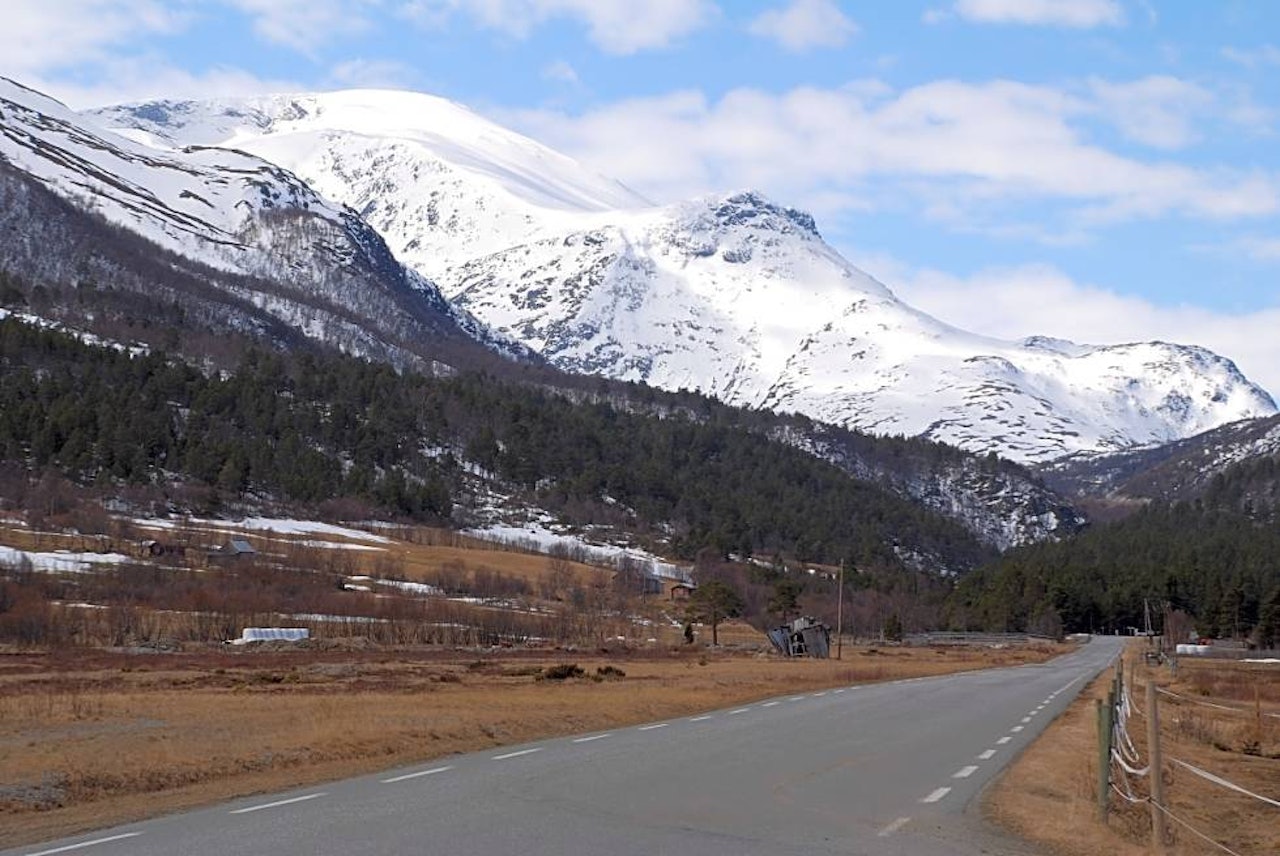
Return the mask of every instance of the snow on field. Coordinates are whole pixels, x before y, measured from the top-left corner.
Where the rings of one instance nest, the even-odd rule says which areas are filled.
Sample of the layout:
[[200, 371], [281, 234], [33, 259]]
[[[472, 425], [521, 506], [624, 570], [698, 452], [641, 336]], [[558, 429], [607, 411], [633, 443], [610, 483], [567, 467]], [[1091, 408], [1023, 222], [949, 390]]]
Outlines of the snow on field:
[[391, 539], [357, 529], [314, 521], [257, 517], [247, 517], [240, 520], [224, 520], [192, 517], [176, 519], [134, 519], [134, 523], [145, 528], [172, 529], [185, 525], [209, 527], [223, 529], [237, 529], [295, 535], [323, 535], [382, 544], [393, 543]]
[[[443, 595], [443, 590], [436, 586], [417, 582], [375, 578], [364, 575], [348, 576], [350, 583], [361, 584], [359, 590], [370, 591], [369, 587], [363, 584], [374, 583], [399, 589], [411, 593], [425, 595]], [[354, 588], [350, 584], [346, 588]]]
[[24, 560], [29, 561], [33, 570], [48, 572], [86, 573], [92, 571], [94, 565], [112, 565], [133, 561], [129, 556], [113, 553], [80, 553], [68, 551], [42, 552], [30, 552], [0, 545], [0, 564], [20, 565]]
[[384, 552], [384, 548], [369, 545], [317, 540], [304, 540], [299, 542], [292, 542], [306, 547], [322, 549], [338, 549], [356, 551]]
[[619, 559], [628, 558], [644, 563], [655, 575], [671, 579], [686, 580], [690, 577], [688, 570], [667, 562], [652, 554], [636, 548], [616, 545], [590, 543], [578, 536], [555, 533], [541, 522], [530, 522], [519, 526], [505, 525], [493, 525], [482, 528], [464, 530], [463, 534], [479, 539], [499, 543], [533, 548], [544, 553], [567, 551], [571, 554], [581, 551], [593, 562], [616, 563]]

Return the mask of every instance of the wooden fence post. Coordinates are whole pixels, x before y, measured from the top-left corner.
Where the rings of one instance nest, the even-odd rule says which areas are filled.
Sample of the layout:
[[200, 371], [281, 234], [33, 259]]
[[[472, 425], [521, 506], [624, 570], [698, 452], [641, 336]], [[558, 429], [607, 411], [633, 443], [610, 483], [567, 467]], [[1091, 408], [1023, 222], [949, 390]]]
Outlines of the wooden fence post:
[[1112, 715], [1113, 707], [1106, 700], [1098, 699], [1095, 704], [1098, 734], [1098, 798], [1097, 815], [1100, 822], [1106, 825], [1108, 816], [1109, 792], [1109, 777], [1112, 729]]
[[1165, 800], [1162, 773], [1162, 758], [1157, 689], [1153, 679], [1149, 678], [1146, 690], [1147, 722], [1147, 736], [1149, 768], [1152, 833], [1152, 849], [1155, 854], [1165, 854], [1166, 829], [1164, 815]]

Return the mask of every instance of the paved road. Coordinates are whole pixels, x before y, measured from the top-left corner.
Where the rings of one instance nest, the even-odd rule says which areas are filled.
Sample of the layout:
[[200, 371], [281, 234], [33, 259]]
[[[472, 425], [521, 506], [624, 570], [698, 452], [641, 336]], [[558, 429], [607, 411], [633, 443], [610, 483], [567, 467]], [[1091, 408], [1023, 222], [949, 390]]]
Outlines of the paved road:
[[93, 856], [286, 856], [429, 854], [688, 856], [836, 854], [1016, 854], [1030, 851], [985, 829], [972, 809], [981, 790], [1120, 651], [1121, 639], [1100, 638], [1054, 663], [785, 696], [701, 715], [450, 758], [414, 767], [157, 819], [0, 854], [89, 854]]

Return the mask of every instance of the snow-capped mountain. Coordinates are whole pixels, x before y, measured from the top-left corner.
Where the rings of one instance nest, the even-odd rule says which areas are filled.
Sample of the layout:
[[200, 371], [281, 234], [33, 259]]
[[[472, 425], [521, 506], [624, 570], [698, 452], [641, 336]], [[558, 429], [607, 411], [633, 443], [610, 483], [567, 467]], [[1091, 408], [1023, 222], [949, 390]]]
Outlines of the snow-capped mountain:
[[1116, 450], [1173, 441], [1227, 422], [1276, 412], [1271, 396], [1244, 378], [1230, 361], [1201, 348], [1162, 343], [1088, 346], [1039, 337], [1011, 343], [969, 334], [914, 310], [824, 242], [811, 217], [748, 191], [657, 207], [542, 146], [443, 100], [418, 94], [359, 91], [217, 102], [162, 102], [97, 110], [94, 118], [156, 144], [234, 146], [276, 162], [362, 214], [405, 261], [436, 279], [447, 296], [495, 329], [510, 334], [564, 369], [706, 392], [733, 404], [802, 413], [830, 423], [882, 434], [918, 435], [1027, 462], [1043, 461], [1078, 452]]
[[5, 167], [6, 219], [15, 219], [0, 253], [8, 270], [47, 275], [58, 260], [42, 258], [52, 247], [40, 245], [39, 234], [50, 226], [43, 218], [18, 216], [20, 208], [41, 206], [36, 191], [44, 190], [170, 253], [171, 265], [188, 275], [200, 267], [200, 279], [230, 299], [314, 338], [322, 338], [354, 352], [401, 361], [425, 338], [482, 339], [497, 347], [518, 350], [448, 302], [426, 278], [398, 263], [379, 234], [349, 208], [329, 201], [288, 170], [253, 155], [225, 148], [203, 147], [161, 150], [107, 131], [51, 98], [0, 77], [0, 161]]
[[575, 229], [580, 215], [651, 206], [649, 202], [617, 182], [591, 173], [570, 158], [484, 119], [452, 101], [418, 93], [370, 90], [354, 90], [316, 95], [296, 95], [204, 102], [157, 102], [108, 108], [91, 113], [101, 122], [148, 145], [164, 147], [221, 146], [250, 152], [304, 177], [318, 192], [348, 205], [383, 234], [396, 256], [428, 277], [442, 281], [451, 265], [534, 239]]

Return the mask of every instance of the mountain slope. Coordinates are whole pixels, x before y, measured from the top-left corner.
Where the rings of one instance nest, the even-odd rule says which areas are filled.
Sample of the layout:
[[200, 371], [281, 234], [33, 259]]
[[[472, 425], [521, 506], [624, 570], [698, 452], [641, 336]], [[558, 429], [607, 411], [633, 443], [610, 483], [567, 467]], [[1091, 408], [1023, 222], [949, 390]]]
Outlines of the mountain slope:
[[430, 278], [440, 279], [455, 263], [573, 227], [580, 215], [649, 206], [648, 201], [616, 182], [593, 174], [572, 160], [529, 139], [488, 122], [453, 102], [420, 93], [355, 90], [317, 95], [289, 95], [203, 102], [159, 102], [102, 109], [91, 114], [100, 121], [153, 146], [219, 146], [244, 149], [305, 177], [318, 191], [347, 204], [383, 234], [397, 256]]
[[803, 413], [832, 424], [878, 433], [920, 436], [980, 452], [994, 451], [1020, 461], [1046, 460], [1079, 450], [1116, 449], [1177, 439], [1228, 420], [1275, 411], [1269, 396], [1244, 378], [1230, 362], [1203, 349], [1158, 343], [1089, 348], [1039, 338], [1013, 344], [967, 334], [906, 306], [882, 285], [852, 266], [821, 240], [808, 216], [745, 192], [627, 216], [614, 225], [526, 244], [460, 265], [448, 290], [458, 304], [570, 370], [638, 380], [669, 389], [692, 387], [740, 405]]
[[697, 389], [737, 405], [802, 413], [836, 425], [879, 433], [920, 436], [1032, 463], [1084, 451], [1111, 451], [1176, 440], [1230, 421], [1276, 412], [1271, 396], [1245, 379], [1230, 361], [1202, 349], [1163, 343], [1093, 347], [1040, 338], [1009, 343], [968, 334], [912, 309], [824, 243], [811, 217], [747, 191], [654, 209], [620, 186], [591, 174], [567, 159], [442, 100], [414, 94], [364, 91], [219, 102], [159, 102], [98, 110], [95, 118], [156, 142], [238, 145], [286, 166], [364, 214], [402, 257], [437, 279], [446, 294], [492, 327], [514, 336], [561, 368], [678, 389]]
[[[85, 283], [84, 272], [97, 267], [111, 283], [158, 291], [179, 288], [188, 300], [215, 301], [229, 329], [262, 330], [264, 318], [359, 354], [404, 363], [432, 357], [440, 344], [480, 350], [477, 340], [502, 350], [521, 351], [448, 303], [428, 280], [399, 264], [380, 236], [349, 209], [329, 202], [287, 170], [242, 152], [213, 148], [161, 151], [101, 130], [56, 101], [0, 77], [0, 189], [7, 202], [3, 216], [10, 227], [0, 253], [7, 271], [57, 282]], [[163, 273], [148, 283], [138, 270], [153, 265], [161, 258]], [[102, 221], [124, 231], [102, 229]]]
[[1105, 455], [1081, 455], [1063, 459], [1043, 468], [1044, 479], [1070, 496], [1125, 501], [1183, 501], [1212, 498], [1214, 507], [1224, 504], [1223, 490], [1230, 487], [1233, 501], [1224, 503], [1244, 507], [1245, 502], [1262, 507], [1280, 506], [1280, 416], [1238, 421], [1162, 447]]

